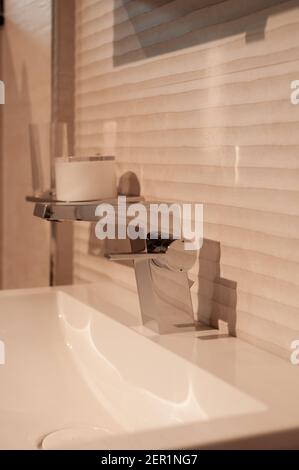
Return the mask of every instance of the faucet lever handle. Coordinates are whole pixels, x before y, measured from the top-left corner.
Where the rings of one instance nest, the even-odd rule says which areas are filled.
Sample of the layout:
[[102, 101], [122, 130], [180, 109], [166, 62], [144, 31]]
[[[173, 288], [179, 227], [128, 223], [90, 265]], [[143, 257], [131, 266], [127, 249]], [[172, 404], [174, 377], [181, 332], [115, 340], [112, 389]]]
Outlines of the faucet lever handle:
[[194, 251], [185, 250], [184, 245], [185, 241], [181, 239], [182, 240], [168, 240], [164, 242], [154, 240], [151, 244], [152, 246], [147, 245], [147, 251], [134, 251], [130, 253], [106, 253], [106, 258], [112, 261], [154, 261], [159, 267], [182, 273], [187, 273], [194, 265], [197, 258], [198, 252]]
[[106, 254], [105, 256], [108, 260], [115, 261], [129, 261], [148, 260], [152, 260], [157, 259], [164, 255], [163, 254], [147, 253], [116, 253], [112, 254]]

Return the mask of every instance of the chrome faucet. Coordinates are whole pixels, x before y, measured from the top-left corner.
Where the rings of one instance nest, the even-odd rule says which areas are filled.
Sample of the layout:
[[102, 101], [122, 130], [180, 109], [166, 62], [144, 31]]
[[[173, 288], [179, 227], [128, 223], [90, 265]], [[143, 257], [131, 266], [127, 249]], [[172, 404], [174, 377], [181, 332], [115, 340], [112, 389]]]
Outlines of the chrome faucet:
[[[195, 264], [197, 252], [185, 250], [184, 245], [185, 241], [170, 238], [164, 239], [161, 234], [149, 233], [145, 239], [130, 240], [130, 249], [125, 253], [116, 253], [110, 252], [105, 255], [110, 261], [132, 261], [134, 266], [142, 320], [143, 325], [160, 334], [164, 334], [188, 330], [194, 328], [195, 324], [190, 288], [192, 284], [188, 277], [188, 271]], [[76, 203], [66, 203], [46, 201], [36, 201], [34, 215], [43, 219], [51, 221], [61, 221], [66, 220], [95, 222], [99, 218], [95, 215], [97, 206], [104, 201], [99, 201]], [[141, 198], [130, 198], [129, 203], [141, 202]], [[112, 201], [107, 201], [116, 207], [116, 203]]]
[[[160, 334], [172, 333], [192, 328], [195, 324], [190, 290], [191, 284], [187, 272], [194, 265], [196, 258], [196, 252], [184, 250], [184, 240], [162, 239], [158, 234], [148, 234], [146, 241], [138, 240], [138, 243], [131, 241], [132, 253], [110, 253], [105, 256], [111, 261], [123, 261], [132, 260], [134, 264], [135, 274], [140, 305], [143, 325]], [[140, 242], [144, 242], [144, 246], [140, 250]]]

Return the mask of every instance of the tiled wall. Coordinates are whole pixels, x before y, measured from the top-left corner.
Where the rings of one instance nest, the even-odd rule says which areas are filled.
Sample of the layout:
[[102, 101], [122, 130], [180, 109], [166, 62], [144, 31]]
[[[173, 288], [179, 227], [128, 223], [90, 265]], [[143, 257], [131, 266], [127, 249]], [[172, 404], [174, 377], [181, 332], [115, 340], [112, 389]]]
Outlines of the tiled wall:
[[[299, 108], [290, 104], [290, 82], [299, 78], [299, 1], [259, 0], [246, 1], [236, 0], [145, 0], [77, 0], [76, 81], [76, 154], [114, 151], [117, 159], [119, 176], [128, 171], [134, 171], [140, 180], [142, 193], [146, 198], [203, 202], [205, 206], [205, 241], [198, 266], [189, 275], [196, 281], [192, 291], [195, 310], [200, 318], [220, 326], [226, 325], [240, 337], [285, 357], [290, 355], [290, 343], [299, 336]], [[89, 226], [83, 224], [76, 227], [75, 254], [75, 278], [78, 282], [97, 281], [100, 271], [110, 275], [118, 282], [134, 285], [133, 270], [87, 254], [92, 245]]]

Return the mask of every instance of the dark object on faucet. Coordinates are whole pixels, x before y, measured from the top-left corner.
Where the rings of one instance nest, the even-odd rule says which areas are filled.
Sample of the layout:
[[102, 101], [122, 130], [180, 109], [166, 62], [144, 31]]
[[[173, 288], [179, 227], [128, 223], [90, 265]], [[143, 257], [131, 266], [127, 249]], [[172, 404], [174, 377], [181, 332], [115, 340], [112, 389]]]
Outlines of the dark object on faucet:
[[4, 11], [4, 0], [0, 0], [0, 26], [3, 26], [5, 22]]

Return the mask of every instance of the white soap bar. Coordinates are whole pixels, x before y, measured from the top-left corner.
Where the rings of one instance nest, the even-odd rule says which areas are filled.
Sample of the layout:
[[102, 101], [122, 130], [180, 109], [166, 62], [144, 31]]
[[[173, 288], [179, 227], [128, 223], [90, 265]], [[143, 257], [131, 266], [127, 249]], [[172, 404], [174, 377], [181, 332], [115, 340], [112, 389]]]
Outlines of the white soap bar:
[[82, 201], [106, 199], [116, 197], [117, 193], [116, 183], [115, 162], [114, 157], [64, 157], [62, 158], [56, 158], [55, 163], [56, 189], [56, 199], [62, 201]]

